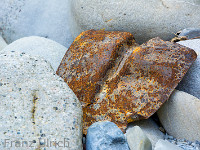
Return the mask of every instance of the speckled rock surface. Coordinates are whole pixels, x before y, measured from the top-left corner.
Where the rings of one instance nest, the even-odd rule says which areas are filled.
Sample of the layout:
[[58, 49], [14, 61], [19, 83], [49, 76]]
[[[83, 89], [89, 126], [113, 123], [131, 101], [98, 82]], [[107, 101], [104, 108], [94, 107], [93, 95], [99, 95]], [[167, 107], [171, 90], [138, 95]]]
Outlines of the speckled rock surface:
[[157, 112], [159, 118], [164, 128], [167, 132], [168, 134], [180, 139], [186, 139], [191, 141], [195, 141], [196, 140], [200, 141], [200, 108], [200, 100], [197, 98], [187, 93], [181, 91], [175, 90], [171, 96], [168, 101], [166, 101], [163, 105]]
[[7, 44], [1, 36], [0, 37], [0, 51], [6, 47], [7, 45]]
[[172, 42], [164, 41], [158, 37], [154, 38], [139, 46], [135, 42], [133, 35], [127, 32], [96, 30], [89, 30], [82, 33], [77, 37], [68, 50], [63, 58], [61, 63], [56, 73], [65, 80], [77, 96], [83, 105], [83, 132], [85, 134], [89, 126], [98, 121], [112, 121], [124, 132], [128, 123], [143, 119], [147, 119], [157, 111], [160, 107], [169, 97], [196, 58], [196, 54], [193, 50]]
[[[22, 147], [22, 141], [28, 141], [29, 145], [33, 140], [32, 146], [35, 146], [32, 149], [40, 148], [41, 150], [45, 150], [50, 141], [54, 141], [51, 144], [51, 149], [63, 149], [64, 146], [71, 150], [82, 150], [82, 112], [80, 103], [75, 95], [65, 82], [55, 74], [50, 65], [46, 60], [36, 57], [30, 56], [26, 54], [17, 52], [5, 52], [0, 54], [0, 100], [0, 115], [0, 150], [5, 148], [15, 150], [17, 146], [22, 150], [28, 149]], [[16, 146], [14, 142], [12, 149], [11, 147], [11, 141], [18, 141]], [[59, 145], [55, 145], [55, 141], [61, 141]], [[5, 139], [9, 139], [6, 142]]]
[[179, 84], [177, 88], [178, 90], [186, 92], [200, 99], [200, 39], [192, 39], [194, 40], [189, 40], [177, 42], [180, 44], [184, 46], [188, 47], [192, 49], [194, 49], [197, 54], [197, 58], [195, 62], [192, 65], [186, 74], [183, 79]]
[[159, 140], [156, 144], [156, 146], [154, 150], [183, 150], [183, 149], [179, 147], [174, 144], [171, 143], [166, 140]]
[[72, 27], [76, 29], [75, 25], [72, 20], [71, 13], [71, 0], [51, 0], [45, 1], [37, 0], [31, 1], [33, 0], [0, 0], [0, 30], [3, 34], [3, 36], [6, 40], [6, 42], [10, 43], [14, 41], [23, 37], [32, 36], [37, 36], [46, 37], [55, 41], [67, 47], [69, 47], [73, 40], [70, 27]]
[[139, 126], [135, 126], [133, 127], [128, 130], [127, 131], [126, 133], [127, 141], [129, 145], [130, 150], [152, 150], [152, 145], [150, 141], [146, 135]]
[[67, 48], [54, 41], [42, 37], [32, 36], [30, 37], [28, 37], [22, 38], [13, 42], [3, 49], [3, 51], [15, 51], [24, 52], [33, 56], [38, 56], [42, 57], [46, 60], [50, 62], [52, 67], [53, 67], [54, 71], [56, 71], [63, 57], [67, 50]]
[[154, 149], [155, 145], [159, 139], [164, 139], [165, 136], [164, 133], [159, 130], [159, 126], [150, 118], [146, 120], [137, 121], [129, 124], [127, 130], [131, 129], [132, 128], [137, 125], [138, 126], [139, 126], [149, 139], [151, 141], [153, 149]]
[[169, 40], [175, 35], [172, 33], [176, 33], [176, 31], [192, 26], [198, 28], [200, 27], [199, 23], [200, 19], [199, 15], [200, 13], [200, 2], [197, 0], [180, 0], [176, 1], [170, 0], [152, 0], [147, 2], [146, 0], [114, 0], [110, 1], [90, 0], [72, 0], [72, 12], [73, 16], [76, 20], [77, 24], [79, 25], [80, 31], [76, 30], [76, 37], [82, 30], [97, 29], [101, 29], [105, 28], [106, 30], [125, 31], [130, 32], [136, 37], [136, 42], [141, 43], [145, 42], [150, 39], [158, 36], [165, 40]]
[[86, 150], [129, 150], [128, 144], [123, 133], [117, 126], [117, 125], [111, 122], [106, 121], [104, 122], [97, 122], [92, 125], [88, 128], [88, 131], [86, 139]]

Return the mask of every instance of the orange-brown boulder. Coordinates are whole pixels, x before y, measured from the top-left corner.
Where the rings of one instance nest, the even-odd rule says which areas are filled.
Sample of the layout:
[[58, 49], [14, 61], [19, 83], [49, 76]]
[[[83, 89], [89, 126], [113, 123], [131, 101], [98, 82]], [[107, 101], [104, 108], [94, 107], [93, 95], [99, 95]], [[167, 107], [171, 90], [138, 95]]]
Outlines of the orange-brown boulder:
[[148, 118], [157, 111], [160, 107], [169, 97], [196, 58], [196, 53], [191, 49], [185, 47], [178, 44], [164, 41], [159, 38], [155, 38], [142, 45], [137, 47], [133, 37], [130, 33], [114, 31], [97, 31], [91, 30], [84, 32], [78, 36], [72, 45], [66, 53], [58, 69], [57, 74], [64, 78], [64, 79], [69, 85], [83, 104], [83, 130], [85, 134], [89, 126], [94, 122], [108, 120], [114, 122], [123, 130], [124, 130], [129, 122]]
[[127, 32], [111, 31], [107, 31], [101, 30], [97, 31], [93, 30], [89, 30], [82, 33], [77, 37], [68, 50], [65, 55], [61, 62], [60, 66], [58, 67], [57, 74], [65, 80], [81, 102], [83, 106], [90, 104], [94, 98], [96, 93], [98, 93], [106, 75], [107, 71], [112, 67], [119, 56], [126, 52], [127, 48], [124, 47], [129, 47], [129, 45], [136, 45], [134, 38], [132, 34]]

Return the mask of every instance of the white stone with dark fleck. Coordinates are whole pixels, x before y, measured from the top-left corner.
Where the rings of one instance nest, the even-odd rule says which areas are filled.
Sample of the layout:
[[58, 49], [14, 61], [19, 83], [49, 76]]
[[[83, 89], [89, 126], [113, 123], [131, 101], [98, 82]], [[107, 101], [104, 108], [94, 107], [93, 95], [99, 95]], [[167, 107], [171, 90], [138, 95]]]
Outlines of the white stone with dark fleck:
[[[54, 149], [63, 149], [64, 146], [71, 150], [82, 150], [82, 111], [80, 103], [73, 92], [63, 80], [55, 74], [47, 61], [38, 57], [28, 55], [23, 53], [15, 52], [8, 52], [0, 53], [0, 119], [0, 149], [6, 148], [14, 150], [20, 147], [20, 150], [27, 149], [27, 147], [21, 147], [23, 146], [27, 146], [27, 144], [22, 145], [22, 141], [34, 142], [31, 149], [39, 149], [44, 150], [49, 148]], [[15, 141], [12, 145], [11, 149], [11, 141]], [[58, 147], [58, 141], [60, 141], [59, 146], [62, 147]], [[57, 144], [55, 146], [55, 140]]]

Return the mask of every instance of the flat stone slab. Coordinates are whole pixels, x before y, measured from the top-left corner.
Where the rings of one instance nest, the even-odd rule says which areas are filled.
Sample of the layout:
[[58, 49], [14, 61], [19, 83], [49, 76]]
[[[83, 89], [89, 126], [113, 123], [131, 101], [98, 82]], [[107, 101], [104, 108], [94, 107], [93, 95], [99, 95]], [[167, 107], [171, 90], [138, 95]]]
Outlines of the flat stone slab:
[[[0, 110], [0, 149], [4, 149], [6, 147], [9, 149], [19, 149], [23, 150], [27, 149], [27, 145], [30, 149], [37, 149], [44, 150], [48, 148], [48, 145], [52, 149], [61, 149], [66, 148], [76, 150], [82, 149], [82, 109], [79, 101], [73, 92], [63, 80], [55, 74], [49, 63], [45, 60], [39, 57], [27, 55], [28, 54], [17, 52], [8, 52], [0, 53], [0, 105], [1, 109]], [[61, 141], [58, 146], [56, 142]], [[32, 144], [33, 148], [28, 145]], [[27, 141], [28, 143], [22, 142]]]
[[[60, 66], [57, 71], [58, 75], [64, 78], [65, 80], [77, 95], [77, 91], [83, 91], [83, 95], [79, 99], [83, 102], [87, 101], [86, 105], [83, 105], [84, 134], [88, 128], [93, 122], [108, 120], [117, 124], [117, 126], [124, 130], [129, 122], [148, 118], [156, 112], [160, 107], [169, 97], [196, 58], [196, 53], [191, 49], [185, 47], [178, 44], [164, 41], [159, 38], [155, 38], [138, 47], [133, 38], [131, 43], [127, 37], [128, 33], [121, 32], [97, 31], [91, 30], [93, 31], [87, 31], [79, 35], [67, 52], [62, 61]], [[91, 87], [99, 86], [97, 90], [91, 90], [85, 87]], [[121, 38], [120, 34], [125, 34], [125, 36]], [[115, 42], [121, 42], [122, 40], [121, 46]], [[73, 53], [76, 49], [80, 53]], [[87, 97], [87, 93], [92, 97]], [[98, 39], [93, 37], [98, 36]], [[100, 50], [97, 48], [101, 46]], [[107, 69], [103, 69], [104, 66]]]

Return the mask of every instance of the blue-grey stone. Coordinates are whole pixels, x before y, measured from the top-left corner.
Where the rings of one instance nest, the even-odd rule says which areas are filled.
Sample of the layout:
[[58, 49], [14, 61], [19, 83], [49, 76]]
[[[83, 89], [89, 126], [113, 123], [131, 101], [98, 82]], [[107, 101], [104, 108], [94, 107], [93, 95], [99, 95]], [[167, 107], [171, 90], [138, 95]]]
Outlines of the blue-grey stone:
[[182, 80], [179, 84], [177, 88], [178, 90], [186, 92], [200, 99], [200, 39], [194, 39], [192, 40], [188, 40], [177, 42], [182, 45], [190, 48], [194, 50], [197, 54], [197, 58], [190, 68]]
[[179, 38], [181, 36], [185, 36], [189, 39], [195, 38], [196, 37], [200, 37], [200, 28], [187, 28], [183, 30], [182, 30], [180, 34], [179, 33]]
[[123, 133], [117, 126], [117, 125], [111, 122], [107, 121], [103, 122], [97, 122], [90, 126], [87, 131], [86, 144], [86, 150], [129, 150], [128, 144]]

